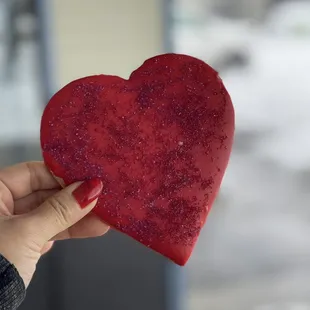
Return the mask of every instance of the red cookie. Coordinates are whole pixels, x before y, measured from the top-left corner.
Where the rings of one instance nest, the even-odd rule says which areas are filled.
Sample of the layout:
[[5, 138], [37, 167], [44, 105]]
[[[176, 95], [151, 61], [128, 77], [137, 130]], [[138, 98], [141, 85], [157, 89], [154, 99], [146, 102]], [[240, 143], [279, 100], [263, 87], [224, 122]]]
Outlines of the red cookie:
[[165, 54], [149, 59], [126, 80], [116, 76], [100, 75], [87, 77], [71, 82], [52, 97], [43, 114], [41, 126], [41, 145], [45, 162], [54, 175], [62, 179], [67, 185], [73, 182], [98, 177], [103, 181], [104, 190], [94, 211], [106, 223], [183, 266], [188, 260], [219, 189], [229, 158], [233, 142], [234, 128], [234, 111], [230, 97], [216, 71], [205, 63], [189, 56], [173, 54]]

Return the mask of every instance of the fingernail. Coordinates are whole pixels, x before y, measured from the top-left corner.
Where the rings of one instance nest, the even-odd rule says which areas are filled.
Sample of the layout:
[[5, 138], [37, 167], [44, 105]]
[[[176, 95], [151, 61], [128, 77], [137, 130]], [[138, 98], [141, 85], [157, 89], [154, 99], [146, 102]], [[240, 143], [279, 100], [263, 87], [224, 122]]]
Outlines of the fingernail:
[[79, 187], [74, 190], [72, 194], [82, 209], [89, 205], [93, 201], [98, 198], [102, 191], [103, 187], [102, 181], [100, 179], [96, 178], [95, 179], [87, 180], [82, 183]]

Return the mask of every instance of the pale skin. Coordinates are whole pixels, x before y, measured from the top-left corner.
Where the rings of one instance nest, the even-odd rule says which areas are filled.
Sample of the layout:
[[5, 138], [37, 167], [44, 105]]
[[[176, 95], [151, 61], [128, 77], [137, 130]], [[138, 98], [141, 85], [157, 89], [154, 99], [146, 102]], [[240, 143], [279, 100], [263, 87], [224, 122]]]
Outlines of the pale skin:
[[0, 253], [16, 267], [25, 284], [26, 288], [29, 285], [40, 257], [51, 249], [54, 241], [73, 238], [88, 238], [101, 236], [107, 232], [109, 227], [93, 214], [89, 213], [96, 206], [97, 199], [82, 210], [71, 194], [82, 182], [78, 182], [62, 190], [59, 184], [47, 169], [43, 162], [29, 162], [20, 164], [0, 170]]

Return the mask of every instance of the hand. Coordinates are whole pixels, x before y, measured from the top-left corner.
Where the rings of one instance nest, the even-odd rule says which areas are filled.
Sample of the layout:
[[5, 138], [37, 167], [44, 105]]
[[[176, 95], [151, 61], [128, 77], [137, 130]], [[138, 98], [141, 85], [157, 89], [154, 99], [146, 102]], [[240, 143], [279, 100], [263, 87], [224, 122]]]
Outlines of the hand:
[[54, 240], [59, 240], [71, 238], [83, 238], [100, 236], [106, 233], [109, 227], [93, 214], [89, 214], [96, 204], [98, 197], [102, 190], [102, 182], [97, 179], [73, 184], [62, 190], [57, 182], [42, 162], [30, 162], [20, 164], [0, 170], [0, 253], [15, 266], [27, 287], [36, 269], [36, 265], [42, 254], [51, 249]]

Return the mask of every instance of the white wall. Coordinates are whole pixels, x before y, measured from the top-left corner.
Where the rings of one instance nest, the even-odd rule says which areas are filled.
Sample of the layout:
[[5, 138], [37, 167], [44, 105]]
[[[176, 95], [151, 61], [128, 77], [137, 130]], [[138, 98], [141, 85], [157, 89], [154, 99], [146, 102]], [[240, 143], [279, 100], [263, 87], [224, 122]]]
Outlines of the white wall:
[[60, 86], [72, 80], [82, 76], [101, 73], [118, 75], [126, 77], [146, 59], [159, 53], [163, 52], [163, 39], [162, 0], [156, 0], [51, 0], [51, 7], [54, 18], [53, 32], [56, 56], [56, 77]]

